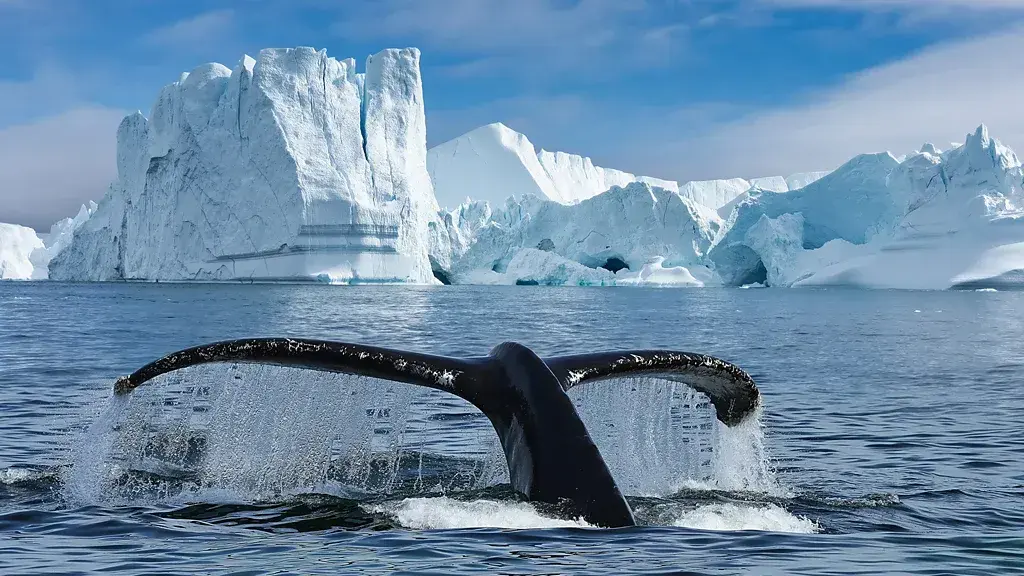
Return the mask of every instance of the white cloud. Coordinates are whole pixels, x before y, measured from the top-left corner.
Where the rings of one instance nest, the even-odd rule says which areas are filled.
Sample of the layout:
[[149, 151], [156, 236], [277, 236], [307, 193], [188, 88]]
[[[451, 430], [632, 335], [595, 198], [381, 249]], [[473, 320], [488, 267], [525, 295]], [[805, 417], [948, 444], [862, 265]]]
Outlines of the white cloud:
[[650, 0], [589, 0], [578, 2], [559, 0], [354, 0], [345, 4], [332, 30], [341, 38], [371, 40], [394, 39], [422, 46], [427, 52], [470, 58], [469, 62], [456, 63], [451, 68], [456, 76], [470, 69], [477, 75], [514, 75], [527, 78], [562, 73], [607, 75], [609, 67], [661, 65], [669, 54], [683, 43], [688, 20], [706, 16], [710, 8], [693, 3], [687, 14], [666, 22], [663, 13], [652, 8], [655, 3]]
[[524, 0], [515, 4], [501, 0], [417, 0], [391, 2], [388, 11], [378, 23], [383, 34], [419, 36], [443, 46], [495, 51], [508, 50], [518, 51], [525, 45], [541, 49], [557, 47], [564, 48], [569, 38], [574, 38], [574, 43], [592, 47], [599, 46], [610, 40], [614, 33], [616, 19], [636, 8], [636, 2], [599, 0], [560, 6], [549, 0]]
[[899, 153], [909, 152], [928, 140], [943, 147], [954, 141], [960, 141], [981, 122], [989, 125], [994, 135], [1012, 147], [1024, 150], [1024, 114], [1020, 113], [1024, 82], [1016, 64], [1024, 50], [1024, 27], [998, 34], [937, 46], [903, 60], [858, 73], [833, 89], [815, 94], [796, 105], [755, 113], [732, 122], [716, 124], [696, 135], [678, 138], [674, 143], [647, 147], [647, 159], [634, 156], [629, 160], [664, 173], [672, 170], [675, 177], [750, 176], [836, 167], [857, 153], [890, 150]]
[[181, 20], [160, 28], [151, 31], [143, 37], [143, 42], [150, 46], [180, 50], [196, 50], [233, 33], [235, 14], [233, 10], [225, 9], [203, 13], [196, 16]]
[[99, 200], [116, 174], [116, 130], [124, 112], [102, 107], [82, 107], [32, 123], [0, 129], [0, 222], [18, 223], [46, 231], [55, 220], [75, 214], [81, 204], [88, 200]]
[[582, 96], [521, 96], [461, 110], [430, 110], [427, 131], [432, 145], [487, 122], [501, 121], [527, 134], [537, 146], [587, 155], [603, 165], [641, 174], [683, 180], [735, 177], [750, 177], [834, 168], [860, 153], [891, 151], [897, 154], [909, 153], [928, 140], [945, 149], [952, 142], [960, 142], [981, 123], [987, 124], [996, 138], [1024, 153], [1024, 115], [1021, 111], [1024, 80], [1016, 64], [1024, 50], [1024, 27], [1002, 33], [939, 45], [899, 61], [863, 71], [826, 90], [805, 95], [789, 106], [754, 110], [725, 102], [686, 107], [652, 106], [635, 103], [609, 103]]
[[52, 114], [54, 110], [66, 109], [81, 99], [78, 90], [78, 78], [61, 69], [50, 66], [45, 66], [37, 69], [31, 78], [20, 80], [0, 79], [0, 127], [17, 123], [24, 123], [30, 120]]

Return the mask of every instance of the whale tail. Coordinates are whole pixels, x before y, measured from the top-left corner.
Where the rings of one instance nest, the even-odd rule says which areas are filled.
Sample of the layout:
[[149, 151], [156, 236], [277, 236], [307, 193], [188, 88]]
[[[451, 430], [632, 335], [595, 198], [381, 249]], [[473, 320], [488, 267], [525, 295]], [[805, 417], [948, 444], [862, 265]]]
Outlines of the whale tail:
[[635, 525], [634, 515], [565, 391], [588, 382], [612, 378], [651, 376], [683, 383], [709, 396], [720, 421], [731, 426], [744, 421], [759, 404], [759, 391], [750, 376], [734, 365], [709, 356], [660, 350], [609, 352], [542, 359], [526, 346], [510, 342], [497, 345], [488, 356], [460, 359], [354, 344], [311, 339], [259, 338], [218, 342], [177, 351], [116, 380], [114, 394], [124, 395], [157, 376], [193, 365], [222, 362], [268, 364], [358, 375], [422, 386], [454, 394], [473, 404], [489, 419], [497, 434], [506, 457], [512, 487], [530, 500], [561, 505], [567, 512], [597, 526], [618, 527]]

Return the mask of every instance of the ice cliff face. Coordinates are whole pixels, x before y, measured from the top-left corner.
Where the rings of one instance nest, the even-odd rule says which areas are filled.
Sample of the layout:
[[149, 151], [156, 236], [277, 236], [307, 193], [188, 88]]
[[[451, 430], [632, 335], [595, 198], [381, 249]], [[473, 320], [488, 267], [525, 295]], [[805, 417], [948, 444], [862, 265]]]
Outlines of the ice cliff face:
[[762, 280], [777, 286], [834, 284], [871, 287], [940, 289], [954, 287], [992, 287], [1022, 284], [1024, 277], [1024, 172], [1015, 154], [990, 136], [983, 125], [961, 145], [941, 154], [932, 144], [900, 161], [887, 154], [858, 157], [813, 185], [787, 194], [754, 193], [737, 207], [711, 254], [717, 271], [727, 285]]
[[138, 113], [125, 118], [118, 130], [118, 177], [90, 219], [74, 233], [73, 241], [50, 262], [51, 278], [81, 280], [143, 279], [148, 280], [316, 279], [340, 282], [433, 282], [428, 256], [429, 226], [438, 210], [426, 169], [425, 124], [418, 49], [387, 50], [368, 58], [365, 73], [356, 73], [355, 61], [330, 59], [324, 51], [301, 48], [262, 50], [256, 60], [245, 56], [233, 70], [218, 64], [203, 65], [162, 90], [148, 119]]
[[[481, 226], [479, 217], [472, 224], [478, 231], [473, 242], [463, 254], [454, 258], [451, 275], [455, 283], [622, 284], [639, 282], [639, 272], [647, 267], [646, 278], [661, 270], [678, 267], [693, 268], [685, 273], [690, 283], [699, 284], [711, 277], [702, 263], [720, 224], [715, 213], [674, 192], [635, 181], [625, 187], [614, 187], [604, 193], [570, 206], [532, 196], [510, 200]], [[684, 276], [670, 273], [657, 276], [665, 281], [678, 280]]]
[[71, 243], [75, 232], [90, 218], [97, 208], [97, 204], [91, 201], [81, 207], [76, 217], [63, 219], [52, 225], [49, 232], [40, 236], [45, 246], [32, 252], [30, 259], [33, 264], [32, 280], [43, 280], [48, 279], [48, 268], [52, 259]]

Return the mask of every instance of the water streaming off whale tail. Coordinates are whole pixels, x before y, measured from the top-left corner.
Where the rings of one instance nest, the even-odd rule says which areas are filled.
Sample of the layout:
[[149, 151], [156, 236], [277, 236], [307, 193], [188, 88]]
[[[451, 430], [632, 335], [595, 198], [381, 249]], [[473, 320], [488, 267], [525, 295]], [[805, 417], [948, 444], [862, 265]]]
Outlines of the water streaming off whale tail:
[[462, 399], [424, 388], [370, 378], [272, 366], [219, 364], [196, 366], [167, 374], [125, 396], [114, 397], [75, 444], [63, 486], [67, 500], [85, 503], [127, 503], [165, 501], [274, 501], [300, 494], [319, 493], [354, 499], [385, 495], [442, 493], [480, 488], [507, 481], [507, 469], [492, 426], [480, 412]]
[[568, 393], [623, 493], [629, 496], [668, 496], [684, 490], [716, 490], [730, 492], [754, 492], [782, 496], [786, 492], [777, 481], [764, 445], [764, 436], [759, 411], [738, 426], [728, 427], [716, 419], [714, 408], [706, 396], [681, 383], [647, 377], [589, 382], [571, 389]]
[[[273, 366], [214, 364], [196, 366], [165, 374], [128, 395], [112, 397], [70, 451], [70, 465], [64, 468], [63, 494], [70, 503], [112, 505], [187, 505], [173, 514], [232, 522], [245, 515], [249, 523], [269, 513], [244, 506], [299, 501], [312, 493], [335, 499], [311, 503], [313, 515], [296, 521], [308, 505], [291, 505], [263, 527], [314, 529], [338, 526], [366, 526], [385, 517], [406, 527], [517, 526], [560, 526], [540, 509], [513, 502], [507, 486], [495, 492], [478, 490], [509, 482], [505, 459], [488, 419], [461, 398], [424, 388], [376, 379]], [[623, 492], [632, 499], [641, 523], [664, 525], [684, 523], [699, 527], [730, 522], [734, 514], [715, 503], [716, 494], [742, 492], [783, 496], [766, 457], [759, 418], [730, 429], [718, 422], [707, 398], [682, 384], [645, 377], [592, 382], [568, 392]], [[763, 502], [742, 504], [743, 515], [761, 518], [783, 511], [766, 509]], [[497, 493], [501, 503], [487, 504]], [[366, 519], [358, 507], [375, 516]]]

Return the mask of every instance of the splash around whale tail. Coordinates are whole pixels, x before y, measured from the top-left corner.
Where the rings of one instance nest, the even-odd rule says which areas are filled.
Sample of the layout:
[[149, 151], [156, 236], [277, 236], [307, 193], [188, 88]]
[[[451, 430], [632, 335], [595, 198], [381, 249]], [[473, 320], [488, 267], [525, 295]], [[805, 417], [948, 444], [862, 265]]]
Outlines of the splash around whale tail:
[[511, 486], [530, 500], [560, 505], [568, 513], [600, 527], [634, 526], [634, 515], [565, 391], [588, 382], [616, 378], [648, 376], [684, 383], [709, 397], [721, 422], [732, 427], [752, 415], [760, 400], [754, 381], [740, 368], [711, 356], [659, 350], [607, 352], [542, 359], [527, 347], [510, 342], [497, 345], [488, 356], [460, 359], [354, 344], [311, 339], [259, 338], [218, 342], [177, 351], [116, 380], [114, 394], [124, 395], [159, 375], [198, 364], [215, 363], [258, 363], [351, 374], [418, 385], [451, 393], [466, 400], [486, 415], [497, 433], [507, 460]]

